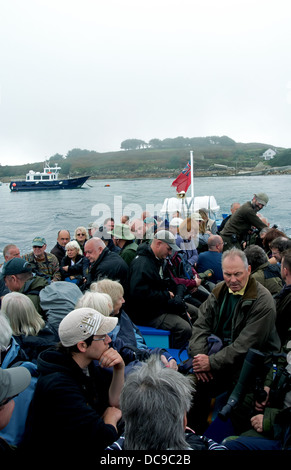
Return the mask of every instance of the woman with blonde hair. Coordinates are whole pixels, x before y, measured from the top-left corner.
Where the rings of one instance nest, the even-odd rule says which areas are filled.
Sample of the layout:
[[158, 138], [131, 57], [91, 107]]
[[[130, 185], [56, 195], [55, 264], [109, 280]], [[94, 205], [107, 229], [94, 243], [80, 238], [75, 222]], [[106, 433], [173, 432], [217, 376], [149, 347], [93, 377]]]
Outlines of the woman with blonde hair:
[[93, 282], [90, 287], [90, 291], [100, 292], [108, 294], [112, 300], [113, 304], [113, 315], [118, 316], [121, 310], [122, 306], [125, 301], [123, 295], [124, 297], [124, 290], [122, 285], [118, 281], [114, 281], [110, 279], [103, 279], [97, 282]]
[[86, 242], [89, 238], [89, 234], [87, 230], [84, 226], [80, 226], [76, 228], [74, 234], [74, 238], [78, 243], [84, 254], [84, 247]]
[[214, 219], [210, 219], [208, 215], [208, 213], [206, 209], [201, 208], [198, 212], [203, 219], [206, 225], [205, 228], [206, 231], [208, 231], [213, 234], [217, 234], [217, 230], [218, 230], [216, 222]]
[[197, 219], [193, 215], [188, 217], [181, 222], [179, 226], [179, 233], [177, 234], [176, 241], [177, 246], [181, 249], [181, 253], [186, 260], [193, 266], [197, 263], [198, 257], [197, 247], [198, 243], [199, 225]]
[[[208, 228], [209, 221], [207, 212], [203, 209], [199, 209], [198, 213], [200, 216], [202, 220], [199, 220], [199, 242], [197, 248], [198, 254], [205, 251], [208, 251], [208, 245], [207, 243], [208, 239], [212, 233], [209, 227]], [[216, 221], [211, 221], [214, 222]]]
[[101, 313], [105, 316], [110, 316], [113, 311], [113, 303], [110, 295], [103, 293], [96, 292], [88, 290], [84, 294], [84, 295], [77, 300], [76, 308], [93, 308]]
[[7, 317], [11, 327], [14, 338], [20, 346], [26, 353], [30, 361], [36, 361], [38, 354], [43, 350], [57, 343], [59, 339], [57, 331], [51, 326], [46, 323], [35, 308], [34, 304], [29, 297], [19, 292], [11, 292], [2, 297], [1, 310]]

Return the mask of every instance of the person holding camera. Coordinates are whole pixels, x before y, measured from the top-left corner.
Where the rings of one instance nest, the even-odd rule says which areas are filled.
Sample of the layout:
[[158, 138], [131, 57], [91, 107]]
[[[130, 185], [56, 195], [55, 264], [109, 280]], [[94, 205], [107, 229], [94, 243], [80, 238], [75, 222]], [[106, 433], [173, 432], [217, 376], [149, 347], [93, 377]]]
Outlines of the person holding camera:
[[289, 335], [283, 348], [281, 355], [278, 355], [265, 380], [264, 389], [265, 395], [263, 400], [259, 400], [254, 397], [255, 405], [253, 415], [250, 420], [250, 428], [238, 436], [227, 437], [223, 442], [226, 447], [230, 450], [291, 450], [291, 429], [290, 427], [291, 413], [291, 337], [289, 330]]
[[229, 218], [220, 234], [224, 242], [224, 251], [228, 250], [233, 247], [241, 248], [241, 244], [250, 230], [254, 227], [260, 230], [268, 226], [256, 214], [267, 205], [269, 198], [265, 193], [259, 193], [254, 195], [252, 201], [248, 201], [237, 209], [235, 213]]

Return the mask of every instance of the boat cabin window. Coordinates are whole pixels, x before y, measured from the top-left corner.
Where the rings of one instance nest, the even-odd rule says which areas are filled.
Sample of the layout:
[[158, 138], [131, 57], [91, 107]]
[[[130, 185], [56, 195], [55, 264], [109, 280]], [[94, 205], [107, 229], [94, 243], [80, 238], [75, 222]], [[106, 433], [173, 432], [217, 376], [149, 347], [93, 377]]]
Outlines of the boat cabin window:
[[49, 180], [50, 178], [50, 176], [48, 175], [43, 175], [42, 178], [42, 180]]
[[41, 175], [34, 175], [32, 179], [37, 180], [41, 180]]

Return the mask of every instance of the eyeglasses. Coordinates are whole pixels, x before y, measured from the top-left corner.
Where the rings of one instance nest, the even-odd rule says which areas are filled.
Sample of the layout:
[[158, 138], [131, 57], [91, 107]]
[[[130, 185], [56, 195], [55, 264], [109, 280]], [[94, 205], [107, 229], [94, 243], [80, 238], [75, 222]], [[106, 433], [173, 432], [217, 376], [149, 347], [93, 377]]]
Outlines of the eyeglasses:
[[84, 236], [87, 234], [83, 233], [77, 233], [77, 236]]
[[102, 337], [97, 338], [93, 338], [93, 341], [105, 341], [107, 335], [106, 334], [104, 335], [100, 336]]

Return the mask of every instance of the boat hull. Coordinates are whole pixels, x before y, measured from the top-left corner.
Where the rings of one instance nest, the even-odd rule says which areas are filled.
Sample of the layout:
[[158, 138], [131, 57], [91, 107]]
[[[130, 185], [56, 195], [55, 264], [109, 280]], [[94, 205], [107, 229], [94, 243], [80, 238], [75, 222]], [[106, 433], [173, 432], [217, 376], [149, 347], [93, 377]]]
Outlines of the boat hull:
[[12, 181], [9, 186], [12, 192], [25, 191], [53, 190], [57, 190], [72, 189], [80, 188], [87, 180], [90, 176], [83, 176], [85, 177], [70, 178], [68, 179], [43, 181]]

